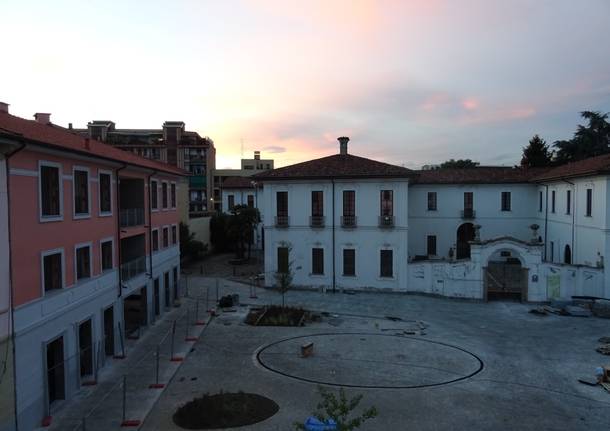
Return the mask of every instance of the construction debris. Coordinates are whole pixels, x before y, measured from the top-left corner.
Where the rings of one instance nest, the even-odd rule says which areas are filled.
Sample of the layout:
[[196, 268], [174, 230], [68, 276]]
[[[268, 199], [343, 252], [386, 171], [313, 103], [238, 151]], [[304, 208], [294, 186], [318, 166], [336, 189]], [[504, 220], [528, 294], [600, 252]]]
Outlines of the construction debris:
[[605, 355], [610, 355], [610, 344], [602, 344], [595, 350], [598, 352]]

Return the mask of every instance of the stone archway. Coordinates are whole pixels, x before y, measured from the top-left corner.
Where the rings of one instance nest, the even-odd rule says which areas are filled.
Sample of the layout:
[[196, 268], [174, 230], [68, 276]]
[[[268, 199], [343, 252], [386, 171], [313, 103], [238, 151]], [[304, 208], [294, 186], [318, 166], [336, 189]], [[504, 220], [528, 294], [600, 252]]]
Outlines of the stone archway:
[[473, 223], [464, 223], [457, 228], [456, 252], [456, 259], [467, 259], [471, 257], [471, 252], [470, 241], [473, 241], [475, 238], [475, 231]]

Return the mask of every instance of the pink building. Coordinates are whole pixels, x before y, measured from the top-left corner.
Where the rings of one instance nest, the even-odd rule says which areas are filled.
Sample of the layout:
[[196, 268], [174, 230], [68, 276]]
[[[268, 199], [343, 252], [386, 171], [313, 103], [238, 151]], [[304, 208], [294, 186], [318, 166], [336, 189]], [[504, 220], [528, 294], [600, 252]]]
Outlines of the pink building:
[[140, 331], [155, 320], [178, 297], [179, 263], [177, 198], [180, 177], [186, 174], [182, 169], [136, 156], [50, 123], [50, 114], [36, 114], [33, 122], [9, 114], [7, 105], [0, 103], [0, 142], [10, 143], [15, 149], [6, 152], [6, 160], [11, 292], [16, 356], [16, 401], [20, 429], [29, 429], [40, 424], [64, 400], [71, 398], [83, 384], [93, 379], [96, 357], [102, 355], [121, 356], [124, 337]]

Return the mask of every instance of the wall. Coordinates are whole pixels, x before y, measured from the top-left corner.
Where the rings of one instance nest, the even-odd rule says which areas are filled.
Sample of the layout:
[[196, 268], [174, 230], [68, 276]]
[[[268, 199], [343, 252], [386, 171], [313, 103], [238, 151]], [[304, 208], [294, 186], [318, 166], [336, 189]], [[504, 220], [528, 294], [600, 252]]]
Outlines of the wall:
[[194, 218], [190, 219], [188, 225], [191, 233], [194, 233], [195, 235], [194, 239], [203, 242], [204, 244], [208, 244], [208, 247], [211, 247], [210, 238], [210, 223], [211, 217], [204, 217]]
[[604, 290], [604, 272], [602, 269], [571, 265], [567, 265], [544, 263], [541, 269], [542, 278], [548, 300], [555, 299], [569, 299], [573, 296], [581, 296], [608, 297]]

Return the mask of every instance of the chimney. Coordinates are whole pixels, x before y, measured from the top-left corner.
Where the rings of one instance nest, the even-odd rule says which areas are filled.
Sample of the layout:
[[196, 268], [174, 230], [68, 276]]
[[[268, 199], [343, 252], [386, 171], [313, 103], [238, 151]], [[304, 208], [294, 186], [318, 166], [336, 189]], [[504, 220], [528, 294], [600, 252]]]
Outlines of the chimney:
[[339, 137], [338, 140], [340, 144], [340, 155], [347, 155], [348, 153], [347, 149], [349, 140], [349, 137]]
[[0, 113], [9, 113], [9, 104], [2, 102], [0, 102]]
[[260, 151], [254, 151], [254, 159], [256, 160], [260, 160]]
[[40, 123], [43, 124], [47, 124], [51, 123], [50, 118], [51, 114], [49, 113], [35, 113], [34, 116], [35, 120]]
[[73, 123], [69, 123], [68, 126], [68, 128], [69, 130], [73, 130]]

